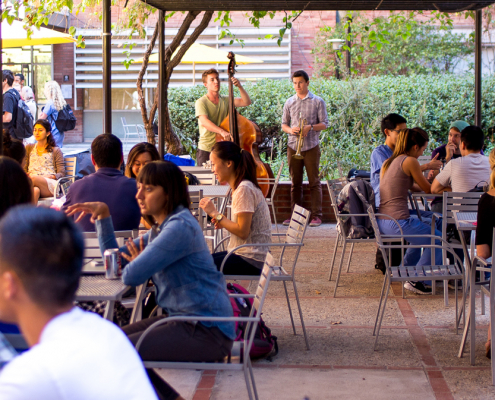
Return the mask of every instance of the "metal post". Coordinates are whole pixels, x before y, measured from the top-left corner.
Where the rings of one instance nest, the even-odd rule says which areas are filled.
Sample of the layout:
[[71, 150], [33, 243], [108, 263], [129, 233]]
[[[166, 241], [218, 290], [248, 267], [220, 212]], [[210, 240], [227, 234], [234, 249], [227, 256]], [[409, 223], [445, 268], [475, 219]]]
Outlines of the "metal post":
[[112, 134], [111, 105], [111, 0], [103, 0], [103, 30], [102, 34], [103, 44], [103, 133]]
[[349, 17], [347, 17], [347, 28], [346, 41], [345, 43], [348, 48], [346, 51], [346, 66], [347, 74], [350, 75], [351, 69], [351, 54], [350, 50], [351, 46], [350, 36], [351, 32], [351, 25], [352, 19]]
[[159, 27], [158, 25], [159, 33], [159, 86], [158, 129], [158, 149], [161, 158], [163, 161], [165, 140], [165, 122], [164, 113], [166, 106], [165, 79], [166, 72], [165, 47], [165, 11], [161, 10], [159, 12]]
[[475, 125], [481, 127], [482, 114], [481, 113], [482, 81], [482, 10], [476, 10], [475, 23], [475, 121]]
[[[2, 76], [2, 88], [3, 86], [3, 69], [2, 50], [1, 29], [1, 23], [0, 26], [0, 73]], [[0, 119], [0, 130], [2, 133], [2, 140], [0, 140], [0, 155], [3, 155], [3, 119], [4, 118]], [[0, 95], [0, 109], [4, 110], [3, 109], [3, 93], [1, 97]], [[0, 5], [0, 15], [2, 11], [1, 8], [1, 3]], [[3, 116], [3, 110], [2, 112], [2, 118]]]

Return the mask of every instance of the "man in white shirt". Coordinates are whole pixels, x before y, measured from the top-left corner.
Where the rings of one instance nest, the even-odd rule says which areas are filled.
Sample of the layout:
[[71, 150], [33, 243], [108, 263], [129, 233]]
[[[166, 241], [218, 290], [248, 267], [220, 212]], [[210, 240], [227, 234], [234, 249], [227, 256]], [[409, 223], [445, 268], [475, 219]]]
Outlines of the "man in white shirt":
[[460, 150], [462, 157], [453, 159], [446, 164], [444, 168], [435, 178], [431, 187], [431, 192], [437, 194], [447, 191], [460, 192], [467, 192], [477, 186], [482, 186], [489, 181], [491, 170], [488, 158], [480, 153], [484, 143], [484, 135], [482, 129], [476, 126], [468, 126], [461, 131], [461, 137]]
[[31, 349], [7, 363], [0, 376], [0, 400], [107, 400], [112, 399], [125, 400], [156, 400], [157, 397], [138, 355], [125, 335], [118, 327], [95, 314], [83, 311], [73, 305], [82, 266], [84, 243], [82, 235], [73, 223], [62, 212], [29, 206], [22, 206], [11, 209], [0, 222], [0, 320], [18, 325]]

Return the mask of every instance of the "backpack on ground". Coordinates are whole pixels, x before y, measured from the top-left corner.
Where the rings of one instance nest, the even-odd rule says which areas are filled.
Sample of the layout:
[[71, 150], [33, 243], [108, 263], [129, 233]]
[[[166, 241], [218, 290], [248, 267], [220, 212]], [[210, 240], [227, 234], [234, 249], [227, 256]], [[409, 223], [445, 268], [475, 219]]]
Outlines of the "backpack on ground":
[[[264, 358], [270, 359], [278, 354], [278, 350], [277, 337], [272, 335], [270, 330], [261, 318], [257, 326], [249, 356], [253, 359], [266, 357]], [[253, 299], [247, 298], [249, 299], [231, 297], [230, 299], [234, 313], [234, 317], [248, 317], [251, 311]], [[235, 328], [236, 336], [235, 341], [244, 341], [244, 336], [247, 323], [245, 322], [236, 322]], [[249, 292], [243, 287], [237, 284], [227, 283], [227, 292], [231, 294], [249, 294]]]
[[72, 130], [75, 128], [77, 119], [74, 115], [72, 110], [68, 103], [58, 112], [58, 116], [55, 121], [55, 125], [60, 132], [64, 132]]
[[194, 175], [186, 171], [183, 173], [185, 177], [186, 181], [188, 185], [200, 185], [200, 182], [198, 178]]
[[17, 139], [25, 139], [30, 138], [33, 134], [34, 123], [34, 119], [29, 108], [25, 102], [21, 99], [17, 100], [17, 97], [12, 93], [9, 94], [15, 98], [13, 99], [17, 101], [17, 107], [18, 107], [15, 119], [13, 122], [13, 127], [14, 133]]

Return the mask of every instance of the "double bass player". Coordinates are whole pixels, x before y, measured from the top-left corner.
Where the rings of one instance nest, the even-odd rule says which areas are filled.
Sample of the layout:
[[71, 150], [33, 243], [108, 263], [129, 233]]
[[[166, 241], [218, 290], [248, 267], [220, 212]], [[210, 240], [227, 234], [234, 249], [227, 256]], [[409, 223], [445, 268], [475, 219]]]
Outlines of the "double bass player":
[[[328, 127], [328, 117], [325, 102], [319, 97], [309, 91], [309, 76], [304, 70], [298, 70], [292, 74], [292, 81], [296, 94], [288, 99], [283, 107], [282, 130], [289, 135], [287, 151], [289, 170], [292, 182], [291, 189], [291, 208], [293, 209], [295, 204], [302, 206], [303, 200], [303, 173], [305, 167], [309, 182], [311, 199], [311, 208], [312, 218], [309, 226], [321, 226], [322, 210], [322, 191], [319, 176], [320, 149], [319, 144], [319, 133]], [[305, 120], [302, 132], [304, 140], [299, 152], [298, 145], [300, 130], [299, 124], [301, 119]], [[291, 219], [287, 219], [282, 224], [289, 225]]]
[[[198, 144], [197, 157], [197, 165], [200, 166], [209, 160], [210, 153], [213, 146], [216, 142], [216, 134], [221, 134], [226, 140], [232, 140], [230, 133], [219, 126], [229, 113], [229, 97], [220, 95], [220, 83], [219, 72], [215, 69], [210, 69], [203, 72], [202, 77], [203, 84], [207, 89], [207, 93], [196, 101], [195, 106], [195, 114], [198, 121], [200, 136]], [[241, 98], [234, 98], [235, 107], [243, 107], [251, 105], [251, 99], [237, 78], [232, 77], [232, 84], [240, 89]]]

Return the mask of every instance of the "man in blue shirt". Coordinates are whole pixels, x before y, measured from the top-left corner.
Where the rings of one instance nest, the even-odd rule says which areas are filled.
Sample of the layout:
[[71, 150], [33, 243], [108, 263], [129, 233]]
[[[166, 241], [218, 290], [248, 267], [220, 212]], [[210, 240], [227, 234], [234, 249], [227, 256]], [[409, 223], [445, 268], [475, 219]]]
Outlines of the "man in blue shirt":
[[[109, 134], [101, 134], [94, 139], [91, 146], [91, 158], [96, 170], [94, 174], [89, 175], [75, 182], [70, 186], [63, 209], [77, 203], [92, 202], [102, 202], [108, 205], [112, 216], [113, 226], [116, 231], [138, 229], [141, 217], [141, 211], [136, 199], [137, 187], [135, 179], [125, 177], [120, 170], [123, 159], [122, 143], [117, 136]], [[78, 224], [84, 232], [95, 232], [94, 224], [90, 222], [90, 216], [85, 216]]]

